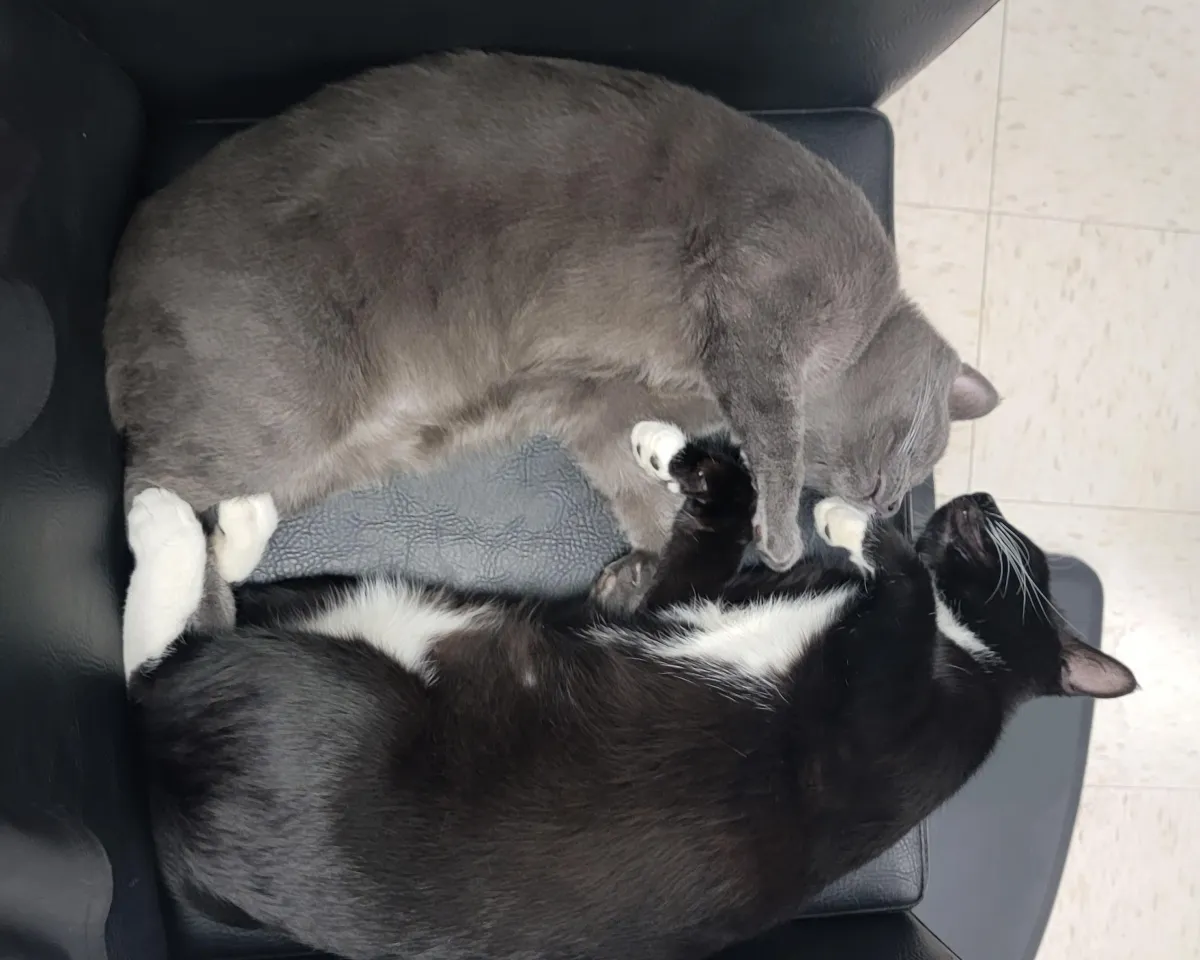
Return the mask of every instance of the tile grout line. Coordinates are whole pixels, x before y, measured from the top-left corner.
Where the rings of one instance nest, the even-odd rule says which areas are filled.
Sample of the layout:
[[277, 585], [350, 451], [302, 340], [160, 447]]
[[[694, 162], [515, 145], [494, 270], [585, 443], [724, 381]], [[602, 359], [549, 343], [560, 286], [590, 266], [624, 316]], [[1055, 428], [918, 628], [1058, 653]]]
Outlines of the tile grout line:
[[1193, 793], [1200, 794], [1200, 786], [1176, 785], [1123, 784], [1091, 783], [1085, 780], [1083, 787], [1084, 791], [1101, 790], [1117, 790], [1129, 792], [1136, 791], [1175, 793]]
[[990, 172], [987, 211], [990, 219], [994, 207], [996, 187], [996, 163], [997, 159], [1000, 121], [1000, 105], [1002, 97], [1004, 74], [1004, 65], [1007, 42], [1007, 28], [1010, 5], [1014, 0], [1004, 0], [1004, 5], [1001, 15], [1000, 35], [995, 112], [993, 120], [993, 135], [992, 158]]
[[[1003, 80], [1007, 27], [1010, 0], [1004, 0], [1004, 6], [1001, 12], [1000, 43], [997, 70], [997, 86], [994, 106], [993, 139], [989, 177], [988, 200], [983, 241], [983, 258], [979, 299], [979, 314], [976, 334], [977, 338], [974, 362], [976, 369], [982, 369], [982, 361], [988, 277], [988, 266], [993, 216], [992, 210], [996, 184], [996, 166], [998, 151], [998, 138], [1000, 122], [1000, 104]], [[976, 424], [971, 424], [967, 479], [967, 490], [974, 490], [975, 462], [978, 432]]]
[[971, 214], [1025, 220], [1089, 227], [1130, 230], [1184, 236], [1200, 236], [1200, 229], [1185, 228], [1091, 219], [1082, 219], [1034, 213], [973, 208], [969, 207], [908, 201], [897, 201], [896, 206], [944, 212]]
[[1200, 517], [1200, 510], [1183, 508], [1168, 508], [1140, 507], [1111, 504], [1100, 504], [1064, 501], [1035, 500], [1024, 498], [1014, 498], [993, 494], [1002, 505], [1012, 504], [1026, 506], [1091, 510], [1100, 510], [1143, 515], [1193, 517]]

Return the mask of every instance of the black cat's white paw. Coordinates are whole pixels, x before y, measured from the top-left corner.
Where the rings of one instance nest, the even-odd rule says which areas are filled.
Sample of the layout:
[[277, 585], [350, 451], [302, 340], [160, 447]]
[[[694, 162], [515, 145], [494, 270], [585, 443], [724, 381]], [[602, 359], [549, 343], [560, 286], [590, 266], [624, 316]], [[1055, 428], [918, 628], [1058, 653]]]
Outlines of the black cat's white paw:
[[635, 425], [631, 431], [630, 440], [636, 460], [645, 472], [667, 484], [668, 488], [677, 493], [680, 489], [678, 482], [673, 479], [670, 470], [671, 461], [687, 444], [687, 436], [674, 424], [658, 421], [642, 421]]
[[864, 542], [871, 520], [869, 514], [839, 497], [828, 497], [818, 502], [813, 509], [814, 525], [818, 534], [824, 542], [834, 547], [847, 550], [853, 563], [866, 575], [873, 575], [875, 568], [864, 558]]

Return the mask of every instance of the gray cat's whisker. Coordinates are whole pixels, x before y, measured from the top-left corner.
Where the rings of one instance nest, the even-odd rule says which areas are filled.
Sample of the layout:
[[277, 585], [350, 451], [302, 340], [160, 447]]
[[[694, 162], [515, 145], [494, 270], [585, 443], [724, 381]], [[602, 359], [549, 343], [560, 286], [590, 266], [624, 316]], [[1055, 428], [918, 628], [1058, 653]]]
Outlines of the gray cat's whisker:
[[[932, 404], [932, 386], [931, 379], [927, 373], [922, 379], [917, 408], [913, 418], [906, 433], [899, 446], [899, 450], [906, 455], [911, 454], [915, 448], [920, 424], [928, 414]], [[933, 362], [932, 356], [929, 362]]]

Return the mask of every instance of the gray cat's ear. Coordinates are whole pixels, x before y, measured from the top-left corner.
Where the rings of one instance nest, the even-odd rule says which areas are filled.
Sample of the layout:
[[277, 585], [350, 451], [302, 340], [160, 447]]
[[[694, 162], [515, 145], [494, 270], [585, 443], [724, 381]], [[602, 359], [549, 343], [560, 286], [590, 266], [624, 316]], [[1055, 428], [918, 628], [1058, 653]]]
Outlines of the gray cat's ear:
[[969, 364], [963, 362], [959, 371], [952, 384], [949, 399], [949, 414], [952, 421], [971, 420], [983, 417], [994, 410], [1000, 399], [997, 391], [987, 378]]
[[1064, 629], [1060, 632], [1061, 650], [1061, 675], [1060, 680], [1062, 692], [1069, 696], [1086, 696], [1100, 698], [1112, 698], [1125, 696], [1137, 689], [1137, 682], [1133, 673], [1123, 663], [1078, 639], [1070, 630]]

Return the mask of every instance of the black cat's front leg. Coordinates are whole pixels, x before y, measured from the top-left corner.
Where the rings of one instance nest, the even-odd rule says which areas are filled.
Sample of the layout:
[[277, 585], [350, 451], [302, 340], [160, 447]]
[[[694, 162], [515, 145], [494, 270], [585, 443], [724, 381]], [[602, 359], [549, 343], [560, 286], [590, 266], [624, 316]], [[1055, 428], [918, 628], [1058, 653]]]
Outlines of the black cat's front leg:
[[717, 598], [738, 569], [744, 552], [753, 535], [752, 520], [755, 503], [754, 485], [736, 450], [725, 438], [709, 437], [689, 441], [674, 425], [646, 421], [635, 428], [632, 435], [635, 456], [644, 469], [686, 497], [676, 516], [671, 533], [639, 609], [649, 610], [688, 600]]

